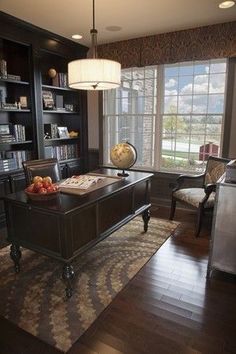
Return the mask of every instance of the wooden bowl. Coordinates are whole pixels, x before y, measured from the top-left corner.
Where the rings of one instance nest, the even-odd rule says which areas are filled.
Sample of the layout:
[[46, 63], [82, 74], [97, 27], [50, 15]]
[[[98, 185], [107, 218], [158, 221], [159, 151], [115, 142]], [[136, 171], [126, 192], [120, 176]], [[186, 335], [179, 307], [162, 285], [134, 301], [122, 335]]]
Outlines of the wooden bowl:
[[44, 194], [34, 193], [28, 192], [26, 189], [25, 192], [26, 194], [30, 200], [39, 201], [47, 201], [53, 199], [57, 197], [59, 193], [59, 190]]

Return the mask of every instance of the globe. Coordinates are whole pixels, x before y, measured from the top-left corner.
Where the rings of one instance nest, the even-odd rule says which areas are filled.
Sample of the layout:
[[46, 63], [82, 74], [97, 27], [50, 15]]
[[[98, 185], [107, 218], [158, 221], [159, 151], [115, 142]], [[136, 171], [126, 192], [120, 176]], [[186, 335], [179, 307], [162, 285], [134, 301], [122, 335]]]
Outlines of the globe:
[[136, 150], [134, 146], [127, 142], [123, 143], [119, 143], [115, 145], [111, 148], [110, 154], [110, 158], [113, 164], [118, 168], [122, 169], [123, 171], [122, 173], [118, 173], [118, 175], [124, 176], [128, 176], [129, 174], [124, 172], [124, 170], [129, 168], [133, 166], [135, 163], [137, 159], [137, 154]]

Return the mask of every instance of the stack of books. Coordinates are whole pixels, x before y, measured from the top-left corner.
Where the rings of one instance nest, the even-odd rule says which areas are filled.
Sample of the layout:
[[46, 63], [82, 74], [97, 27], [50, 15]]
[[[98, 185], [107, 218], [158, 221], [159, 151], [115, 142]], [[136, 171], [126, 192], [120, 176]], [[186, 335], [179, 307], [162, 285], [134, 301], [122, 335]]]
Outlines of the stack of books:
[[0, 172], [11, 171], [17, 169], [21, 169], [22, 167], [22, 161], [29, 160], [32, 158], [32, 155], [30, 151], [23, 150], [19, 150], [17, 151], [9, 151], [1, 152], [0, 157]]
[[16, 141], [15, 136], [11, 134], [0, 134], [0, 144], [3, 143], [1, 144], [6, 143], [11, 143]]
[[1, 172], [10, 171], [16, 169], [17, 169], [17, 163], [16, 159], [12, 158], [8, 159], [0, 159], [0, 170]]

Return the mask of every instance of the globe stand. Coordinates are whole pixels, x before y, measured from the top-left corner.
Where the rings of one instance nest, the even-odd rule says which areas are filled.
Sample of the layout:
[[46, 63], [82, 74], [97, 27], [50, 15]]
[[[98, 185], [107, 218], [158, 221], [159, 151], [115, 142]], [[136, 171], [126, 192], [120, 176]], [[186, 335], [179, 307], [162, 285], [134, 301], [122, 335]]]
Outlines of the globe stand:
[[125, 172], [125, 170], [124, 170], [121, 172], [117, 173], [118, 176], [123, 177], [128, 177], [129, 175], [129, 173]]

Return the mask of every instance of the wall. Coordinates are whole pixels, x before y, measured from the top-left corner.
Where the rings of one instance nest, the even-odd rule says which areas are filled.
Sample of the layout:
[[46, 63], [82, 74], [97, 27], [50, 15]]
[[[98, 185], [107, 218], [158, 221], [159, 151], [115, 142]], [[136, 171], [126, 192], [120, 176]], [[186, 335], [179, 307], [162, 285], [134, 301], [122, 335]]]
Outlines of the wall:
[[98, 149], [99, 147], [99, 133], [98, 108], [98, 92], [94, 91], [88, 91], [88, 124], [89, 128], [88, 135], [88, 143], [89, 149]]
[[234, 71], [233, 69], [234, 77], [233, 81], [232, 100], [232, 104], [231, 111], [232, 109], [231, 115], [232, 117], [230, 131], [229, 150], [229, 158], [234, 159], [236, 159], [236, 61], [235, 59], [233, 66], [234, 64]]

